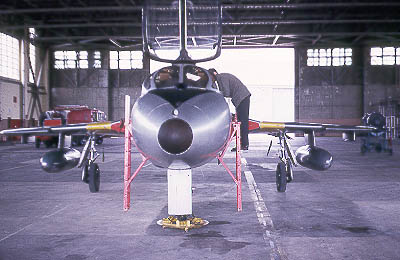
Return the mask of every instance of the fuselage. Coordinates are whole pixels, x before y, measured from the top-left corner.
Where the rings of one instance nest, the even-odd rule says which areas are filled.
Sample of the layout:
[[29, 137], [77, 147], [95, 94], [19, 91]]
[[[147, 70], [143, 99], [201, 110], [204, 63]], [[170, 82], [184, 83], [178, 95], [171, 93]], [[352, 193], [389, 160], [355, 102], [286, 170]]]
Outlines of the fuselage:
[[142, 95], [135, 103], [132, 110], [132, 132], [135, 144], [142, 154], [150, 158], [154, 165], [165, 168], [178, 169], [186, 169], [200, 166], [208, 162], [218, 154], [225, 146], [230, 132], [230, 123], [231, 119], [229, 107], [223, 96], [215, 87], [208, 73], [205, 69], [189, 64], [180, 64], [163, 68], [153, 74], [144, 82]]

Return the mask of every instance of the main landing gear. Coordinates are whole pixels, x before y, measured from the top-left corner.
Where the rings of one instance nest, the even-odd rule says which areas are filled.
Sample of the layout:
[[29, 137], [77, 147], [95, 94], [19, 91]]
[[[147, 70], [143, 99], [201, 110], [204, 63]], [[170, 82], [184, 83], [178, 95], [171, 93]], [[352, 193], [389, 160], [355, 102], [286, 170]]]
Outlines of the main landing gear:
[[294, 159], [294, 155], [293, 155], [288, 141], [289, 137], [284, 132], [280, 132], [278, 136], [279, 138], [279, 144], [280, 146], [278, 152], [280, 161], [277, 165], [276, 172], [276, 184], [278, 192], [285, 192], [287, 183], [290, 183], [293, 179], [293, 168], [292, 170], [293, 165], [296, 165]]
[[94, 135], [90, 135], [88, 139], [82, 152], [82, 155], [78, 167], [82, 167], [82, 181], [88, 184], [90, 192], [94, 193], [99, 191], [100, 187], [100, 169], [98, 165], [95, 161], [100, 155], [95, 148], [96, 139]]

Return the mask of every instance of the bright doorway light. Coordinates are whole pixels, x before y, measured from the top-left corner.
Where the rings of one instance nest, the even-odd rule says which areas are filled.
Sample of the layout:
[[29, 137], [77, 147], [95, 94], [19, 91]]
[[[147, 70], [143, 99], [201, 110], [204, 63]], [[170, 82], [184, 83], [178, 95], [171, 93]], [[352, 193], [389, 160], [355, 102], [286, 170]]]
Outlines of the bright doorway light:
[[[231, 73], [240, 79], [249, 89], [252, 94], [250, 108], [250, 118], [258, 120], [275, 121], [280, 121], [285, 122], [294, 120], [294, 48], [252, 48], [250, 49], [223, 49], [220, 57], [215, 60], [198, 64], [198, 65], [207, 69], [214, 68], [220, 73]], [[163, 67], [168, 66], [168, 64], [151, 61], [150, 66], [151, 72]]]

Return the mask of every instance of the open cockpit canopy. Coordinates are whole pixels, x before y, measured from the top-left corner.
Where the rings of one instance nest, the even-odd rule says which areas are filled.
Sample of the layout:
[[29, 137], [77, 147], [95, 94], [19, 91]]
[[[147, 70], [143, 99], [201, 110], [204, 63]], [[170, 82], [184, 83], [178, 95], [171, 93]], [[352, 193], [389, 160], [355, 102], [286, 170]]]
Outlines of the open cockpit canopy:
[[168, 0], [148, 0], [145, 4], [143, 12], [143, 29], [144, 51], [148, 53], [152, 59], [165, 62], [174, 63], [193, 63], [215, 59], [220, 54], [221, 38], [221, 6], [219, 1], [211, 0], [180, 0], [176, 1]]

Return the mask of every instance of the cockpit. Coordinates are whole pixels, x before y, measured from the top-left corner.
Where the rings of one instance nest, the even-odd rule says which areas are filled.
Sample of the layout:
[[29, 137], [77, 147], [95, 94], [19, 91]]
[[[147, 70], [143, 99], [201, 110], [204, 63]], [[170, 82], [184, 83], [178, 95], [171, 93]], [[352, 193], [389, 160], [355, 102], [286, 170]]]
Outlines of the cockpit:
[[177, 64], [171, 66], [165, 67], [153, 73], [143, 84], [143, 86], [147, 91], [155, 89], [163, 89], [170, 88], [187, 89], [185, 88], [191, 89], [195, 88], [202, 89], [211, 89], [216, 90], [210, 75], [206, 69], [190, 64]]

